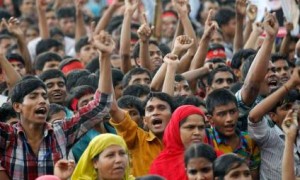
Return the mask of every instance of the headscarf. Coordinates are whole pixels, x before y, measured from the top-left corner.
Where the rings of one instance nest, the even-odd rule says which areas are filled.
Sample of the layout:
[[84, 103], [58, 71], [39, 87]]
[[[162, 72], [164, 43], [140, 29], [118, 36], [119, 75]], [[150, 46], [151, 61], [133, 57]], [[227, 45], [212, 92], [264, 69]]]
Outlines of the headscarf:
[[173, 113], [169, 123], [165, 129], [163, 138], [164, 148], [160, 154], [153, 162], [150, 169], [150, 174], [156, 174], [164, 177], [171, 180], [186, 180], [187, 178], [185, 170], [184, 161], [184, 153], [185, 149], [180, 137], [180, 122], [189, 116], [195, 114], [201, 115], [204, 121], [205, 116], [203, 112], [198, 108], [192, 105], [184, 105], [177, 108]]
[[56, 176], [52, 175], [44, 175], [39, 177], [35, 180], [59, 180], [61, 179]]
[[[128, 150], [125, 141], [120, 136], [112, 134], [106, 133], [108, 134], [103, 134], [99, 135], [92, 139], [88, 146], [82, 155], [76, 167], [72, 176], [72, 180], [94, 180], [98, 179], [98, 175], [96, 170], [93, 165], [93, 158], [99, 154], [107, 148], [112, 145], [118, 145], [125, 149], [128, 154]], [[128, 163], [123, 180], [128, 180], [132, 179], [129, 174], [130, 172], [130, 168]]]

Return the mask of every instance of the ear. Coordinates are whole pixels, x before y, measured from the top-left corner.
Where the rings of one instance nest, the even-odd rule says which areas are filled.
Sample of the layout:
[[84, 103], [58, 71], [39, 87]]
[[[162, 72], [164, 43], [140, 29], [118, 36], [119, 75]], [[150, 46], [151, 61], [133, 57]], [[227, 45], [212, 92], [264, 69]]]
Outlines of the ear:
[[20, 113], [22, 112], [22, 104], [20, 103], [13, 103], [13, 110], [14, 108], [15, 112]]
[[136, 61], [135, 59], [136, 64], [140, 66], [141, 64], [141, 62], [140, 58], [136, 58]]
[[94, 169], [98, 169], [98, 161], [100, 160], [91, 160], [93, 161], [93, 165]]
[[240, 78], [241, 74], [239, 73], [241, 73], [239, 69], [233, 69], [234, 73], [236, 76], [236, 77]]
[[148, 125], [147, 121], [148, 123], [147, 117], [144, 116], [143, 119], [143, 126], [146, 127], [147, 127], [147, 123]]
[[214, 127], [214, 123], [212, 115], [208, 114], [206, 115], [208, 116], [206, 116], [211, 126]]
[[273, 112], [270, 112], [268, 113], [271, 119], [277, 124], [278, 123], [278, 119], [277, 114]]

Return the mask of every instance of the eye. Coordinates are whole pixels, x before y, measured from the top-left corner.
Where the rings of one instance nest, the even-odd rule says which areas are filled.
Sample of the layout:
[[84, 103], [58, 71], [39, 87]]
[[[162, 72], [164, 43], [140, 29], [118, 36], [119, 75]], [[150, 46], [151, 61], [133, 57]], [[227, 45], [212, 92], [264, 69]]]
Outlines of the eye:
[[195, 169], [189, 169], [188, 172], [188, 174], [192, 175], [196, 175], [198, 171]]
[[218, 79], [214, 82], [218, 84], [222, 84], [223, 83], [223, 79]]

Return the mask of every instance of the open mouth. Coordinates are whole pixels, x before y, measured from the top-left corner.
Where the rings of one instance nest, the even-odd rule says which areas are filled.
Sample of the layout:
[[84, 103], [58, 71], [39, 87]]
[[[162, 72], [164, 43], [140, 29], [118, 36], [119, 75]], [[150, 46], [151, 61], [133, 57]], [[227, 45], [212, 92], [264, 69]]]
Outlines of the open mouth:
[[268, 85], [268, 86], [272, 88], [276, 88], [278, 84], [278, 81], [276, 80], [269, 80]]
[[53, 97], [57, 99], [62, 97], [62, 93], [55, 93], [54, 92]]
[[162, 120], [160, 119], [155, 119], [152, 121], [152, 125], [156, 128], [160, 128], [162, 125]]
[[281, 80], [281, 82], [286, 82], [290, 79], [287, 77], [283, 77], [279, 80]]
[[230, 124], [228, 125], [225, 126], [226, 131], [235, 131], [235, 124]]
[[46, 116], [47, 112], [47, 109], [45, 107], [42, 107], [38, 108], [36, 111], [35, 109], [35, 114], [39, 115], [40, 116]]

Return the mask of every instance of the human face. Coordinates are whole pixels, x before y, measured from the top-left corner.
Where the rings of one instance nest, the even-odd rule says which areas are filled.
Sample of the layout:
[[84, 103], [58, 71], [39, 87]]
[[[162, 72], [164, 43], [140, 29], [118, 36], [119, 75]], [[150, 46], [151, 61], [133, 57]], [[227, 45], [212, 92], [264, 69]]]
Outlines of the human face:
[[234, 78], [232, 74], [230, 72], [226, 71], [219, 71], [221, 72], [217, 72], [214, 77], [211, 87], [211, 90], [219, 89], [224, 88], [229, 89], [234, 82]]
[[124, 176], [129, 162], [128, 158], [128, 154], [126, 153], [125, 149], [118, 145], [112, 145], [108, 147], [105, 150], [100, 153], [99, 158], [95, 161], [94, 162], [94, 168], [97, 170], [98, 174], [98, 179], [108, 179], [115, 180], [119, 179], [119, 180], [123, 179]]
[[66, 113], [63, 111], [59, 111], [59, 112], [52, 115], [51, 116], [48, 122], [51, 123], [53, 123], [57, 121], [60, 121], [66, 118]]
[[[217, 12], [219, 8], [219, 6], [217, 2], [214, 3], [209, 1], [205, 1], [207, 2], [204, 2], [203, 6], [203, 10], [200, 15], [201, 19], [200, 20], [203, 26], [205, 22], [205, 20], [206, 20], [210, 10], [215, 10], [212, 12]], [[214, 17], [214, 14], [211, 16]]]
[[64, 57], [65, 56], [65, 52], [62, 46], [58, 47], [53, 47], [49, 49], [49, 52], [57, 53], [60, 57]]
[[77, 104], [78, 108], [78, 109], [83, 107], [89, 103], [89, 102], [93, 100], [94, 96], [94, 94], [89, 94], [82, 96], [78, 101], [78, 106]]
[[69, 18], [61, 18], [59, 21], [59, 25], [61, 29], [66, 36], [74, 37], [75, 33], [75, 19], [71, 17], [67, 17]]
[[162, 36], [166, 38], [171, 38], [173, 37], [175, 32], [178, 19], [175, 16], [171, 15], [169, 16], [163, 16], [162, 19], [162, 34], [163, 32]]
[[233, 38], [235, 34], [236, 21], [234, 17], [233, 19], [232, 19], [225, 25], [224, 25], [221, 27], [224, 34], [225, 35], [231, 37], [229, 38]]
[[219, 133], [220, 133], [227, 137], [231, 137], [235, 135], [236, 126], [239, 115], [238, 109], [235, 103], [233, 102], [231, 102], [226, 105], [222, 105], [216, 106], [215, 107], [213, 111], [213, 114], [208, 116], [209, 119], [213, 127], [215, 127]]
[[11, 13], [13, 13], [10, 15], [15, 16], [15, 13], [13, 4], [12, 0], [4, 0], [3, 3], [5, 10], [6, 10]]
[[140, 84], [150, 86], [151, 81], [149, 75], [146, 73], [141, 73], [143, 74], [138, 74], [132, 75], [131, 79], [130, 80], [128, 85]]
[[40, 35], [39, 34], [35, 29], [31, 28], [27, 29], [25, 34], [26, 40], [27, 43], [36, 38]]
[[123, 87], [121, 83], [117, 85], [114, 87], [114, 90], [116, 99], [119, 99], [122, 95], [123, 91]]
[[194, 158], [190, 159], [187, 165], [186, 171], [187, 171], [188, 180], [213, 180], [213, 173], [212, 162], [211, 162], [205, 158], [201, 157], [199, 158]]
[[36, 9], [35, 8], [35, 1], [33, 0], [23, 0], [23, 2], [20, 7], [20, 8], [22, 15], [28, 16], [29, 14], [29, 16], [35, 13]]
[[88, 44], [86, 45], [81, 48], [79, 53], [78, 56], [85, 66], [86, 65], [94, 58], [96, 58], [98, 54], [97, 52], [97, 48], [93, 45], [92, 44]]
[[139, 112], [136, 108], [124, 108], [123, 110], [127, 111], [129, 114], [132, 120], [136, 122], [138, 125], [138, 126], [142, 127], [143, 123], [142, 125], [142, 118]]
[[290, 72], [289, 66], [287, 62], [288, 61], [283, 60], [279, 60], [275, 62], [274, 61], [274, 65], [276, 69], [277, 75], [278, 73], [280, 83], [283, 84], [288, 81], [291, 75]]
[[187, 81], [185, 80], [179, 82], [175, 82], [174, 92], [174, 96], [185, 96], [183, 97], [191, 96], [192, 94], [190, 87]]
[[113, 67], [113, 68], [120, 69], [121, 69], [121, 59], [119, 55], [115, 54], [116, 55], [112, 55], [111, 58], [111, 63]]
[[213, 33], [211, 40], [210, 38], [210, 43], [219, 44], [223, 45], [224, 43], [224, 39], [222, 35], [221, 36], [220, 32], [216, 31]]
[[5, 52], [2, 52], [6, 54], [8, 49], [14, 44], [14, 41], [13, 40], [9, 38], [4, 38], [6, 39], [2, 39], [0, 42], [0, 48], [3, 49], [1, 50]]
[[273, 63], [271, 61], [269, 62], [268, 71], [265, 77], [264, 81], [261, 86], [260, 89], [260, 94], [264, 96], [268, 95], [271, 91], [272, 89], [276, 89], [278, 87], [279, 79], [276, 73], [276, 69]]
[[148, 129], [156, 135], [161, 137], [171, 117], [171, 109], [170, 105], [166, 102], [159, 99], [155, 97], [154, 97], [149, 100], [148, 101], [145, 108], [145, 116], [144, 123], [148, 128]]
[[16, 71], [22, 76], [26, 75], [26, 70], [24, 66], [25, 65], [18, 61], [10, 61], [10, 63], [13, 67], [15, 70]]
[[50, 103], [52, 103], [63, 104], [65, 100], [66, 96], [66, 88], [64, 79], [60, 77], [56, 78], [48, 79], [44, 82], [46, 85], [47, 89]]
[[60, 62], [55, 60], [51, 60], [51, 61], [46, 62], [42, 71], [45, 71], [51, 69], [58, 69], [58, 67]]
[[288, 111], [292, 109], [293, 105], [293, 103], [289, 102], [291, 103], [285, 103], [278, 107], [277, 107], [275, 112], [270, 112], [269, 114], [272, 120], [280, 127], [282, 126], [282, 123], [286, 116]]
[[159, 48], [154, 44], [149, 44], [149, 48], [150, 60], [155, 67], [156, 68], [160, 67], [162, 65], [163, 61], [161, 52]]
[[252, 179], [249, 167], [245, 164], [243, 164], [239, 167], [231, 170], [224, 176], [224, 180], [252, 180]]
[[203, 142], [203, 138], [206, 136], [205, 133], [205, 124], [204, 119], [201, 115], [195, 114], [188, 116], [183, 124], [181, 124], [180, 129], [180, 137], [183, 144], [186, 150], [191, 144], [197, 143], [199, 143]]
[[50, 28], [57, 27], [58, 23], [58, 21], [56, 15], [54, 11], [50, 11], [46, 12], [46, 22], [49, 27]]
[[13, 106], [15, 111], [20, 114], [21, 123], [27, 126], [31, 124], [38, 124], [40, 125], [45, 123], [49, 109], [49, 103], [47, 93], [43, 88], [37, 88], [37, 89], [33, 91], [25, 96], [22, 103], [14, 103]]

